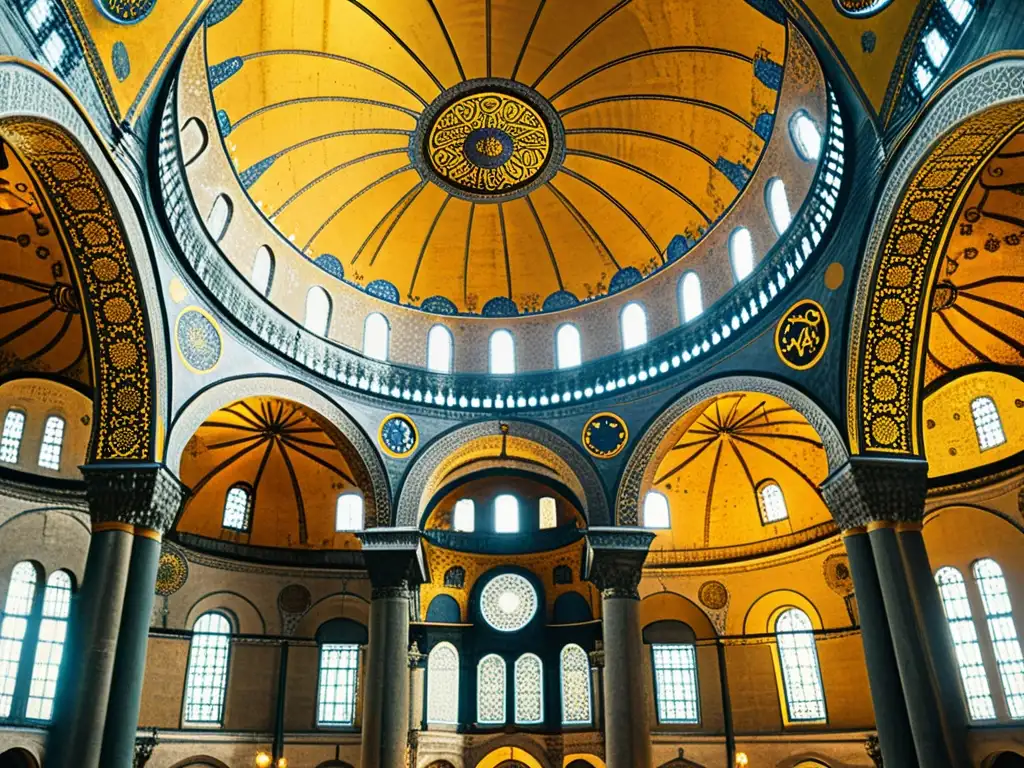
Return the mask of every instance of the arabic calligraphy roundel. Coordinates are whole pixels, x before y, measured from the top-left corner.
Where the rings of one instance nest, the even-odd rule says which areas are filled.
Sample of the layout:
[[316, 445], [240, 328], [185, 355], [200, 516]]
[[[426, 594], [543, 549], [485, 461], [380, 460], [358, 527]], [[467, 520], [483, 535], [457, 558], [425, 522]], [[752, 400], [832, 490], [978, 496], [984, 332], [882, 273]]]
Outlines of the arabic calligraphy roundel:
[[803, 299], [794, 304], [783, 316], [776, 327], [775, 340], [776, 349], [781, 359], [790, 367], [797, 370], [806, 370], [817, 364], [823, 355], [829, 341], [829, 329], [827, 316], [821, 305], [811, 299]]

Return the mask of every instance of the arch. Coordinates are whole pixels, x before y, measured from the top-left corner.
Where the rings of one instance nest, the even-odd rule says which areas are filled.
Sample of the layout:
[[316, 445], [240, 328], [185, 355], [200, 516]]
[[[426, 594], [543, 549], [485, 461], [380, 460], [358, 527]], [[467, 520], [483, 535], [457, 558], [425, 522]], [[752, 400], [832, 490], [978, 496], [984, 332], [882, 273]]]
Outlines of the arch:
[[461, 620], [461, 611], [458, 603], [452, 596], [445, 594], [441, 594], [434, 597], [429, 604], [427, 608], [426, 617], [426, 622], [447, 623], [459, 623]]
[[622, 308], [620, 315], [620, 324], [621, 346], [624, 351], [636, 348], [647, 343], [649, 336], [646, 310], [641, 303], [633, 301]]
[[224, 193], [219, 193], [215, 199], [206, 219], [205, 223], [210, 236], [214, 243], [219, 243], [225, 236], [233, 218], [233, 201]]
[[13, 748], [0, 753], [0, 768], [39, 768], [39, 763], [34, 755], [22, 748]]
[[219, 590], [200, 597], [191, 607], [186, 614], [185, 627], [191, 629], [201, 616], [211, 612], [218, 612], [228, 617], [232, 625], [233, 634], [265, 634], [267, 630], [266, 622], [257, 606], [248, 598], [236, 592], [228, 590]]
[[982, 764], [983, 768], [1024, 768], [1024, 756], [1020, 752], [1012, 751], [1002, 751], [988, 757]]
[[231, 768], [227, 764], [211, 756], [205, 755], [197, 755], [173, 764], [170, 768]]
[[557, 624], [566, 624], [583, 623], [593, 620], [593, 615], [590, 604], [583, 595], [575, 591], [568, 591], [558, 596], [554, 602], [552, 610], [552, 623]]
[[326, 289], [318, 285], [313, 285], [308, 289], [305, 302], [303, 326], [307, 331], [322, 337], [326, 336], [330, 327], [332, 312], [332, 300]]
[[[551, 768], [545, 759], [543, 763], [539, 756], [530, 751], [526, 747], [536, 748], [534, 744], [526, 739], [515, 739], [519, 746], [504, 746], [493, 748], [488, 745], [490, 751], [475, 763], [475, 768], [503, 768], [510, 761], [520, 764], [526, 768]], [[504, 741], [511, 741], [507, 737]]]
[[667, 497], [662, 493], [652, 489], [647, 492], [644, 497], [643, 512], [641, 523], [643, 527], [655, 529], [666, 529], [670, 527], [670, 507]]
[[679, 281], [679, 304], [682, 322], [689, 322], [703, 313], [703, 304], [701, 282], [696, 272], [688, 270]]
[[823, 147], [823, 137], [822, 132], [815, 121], [806, 111], [801, 109], [796, 111], [791, 117], [789, 123], [790, 136], [796, 152], [801, 159], [807, 162], [817, 161], [821, 155]]
[[787, 609], [794, 608], [798, 609], [808, 617], [814, 630], [821, 630], [824, 626], [821, 616], [814, 604], [805, 596], [792, 590], [781, 589], [769, 592], [758, 598], [747, 611], [743, 621], [743, 633], [749, 635], [759, 635], [775, 633], [774, 623], [778, 616]]
[[564, 768], [586, 768], [591, 765], [594, 768], [606, 768], [606, 764], [598, 757], [594, 755], [582, 753], [575, 753], [564, 756]]
[[181, 150], [183, 164], [186, 168], [203, 154], [208, 146], [209, 140], [209, 134], [205, 124], [197, 117], [193, 116], [186, 120], [179, 132], [179, 143]]
[[516, 349], [515, 340], [511, 332], [505, 329], [498, 329], [490, 335], [488, 345], [488, 369], [491, 374], [500, 375], [510, 375], [516, 373]]
[[643, 628], [663, 621], [671, 621], [685, 623], [694, 633], [697, 639], [717, 638], [718, 633], [706, 613], [695, 603], [684, 596], [674, 592], [660, 591], [643, 598], [640, 604], [640, 623]]
[[362, 493], [354, 492], [345, 492], [338, 496], [336, 503], [335, 531], [358, 531], [365, 529], [365, 521], [364, 498]]
[[428, 370], [440, 373], [451, 373], [454, 367], [453, 361], [454, 357], [454, 340], [451, 330], [442, 324], [436, 324], [429, 329], [427, 340], [427, 366]]
[[369, 358], [385, 361], [389, 358], [390, 335], [390, 325], [386, 317], [382, 313], [374, 312], [367, 316], [364, 322], [363, 345], [363, 354]]
[[864, 18], [875, 15], [886, 8], [893, 0], [869, 0], [866, 3], [861, 0], [834, 0], [836, 8], [844, 15], [852, 17]]
[[319, 628], [333, 619], [342, 618], [350, 620], [365, 627], [369, 626], [369, 602], [365, 597], [349, 592], [338, 592], [326, 596], [316, 601], [306, 611], [297, 624], [292, 635], [296, 637], [313, 638]]
[[777, 235], [782, 236], [792, 223], [792, 213], [784, 181], [777, 176], [768, 181], [765, 188], [766, 207], [774, 229]]
[[803, 416], [817, 432], [823, 443], [830, 473], [838, 469], [850, 456], [842, 436], [833, 421], [812, 399], [798, 390], [777, 380], [753, 376], [727, 376], [698, 386], [671, 403], [639, 433], [643, 435], [635, 444], [623, 470], [615, 503], [617, 525], [638, 525], [641, 500], [641, 489], [648, 486], [662, 457], [655, 455], [665, 436], [678, 420], [693, 408], [713, 396], [738, 391], [766, 394], [782, 399]]
[[582, 362], [581, 335], [578, 327], [572, 323], [563, 323], [556, 331], [556, 364], [558, 369], [565, 369], [579, 366]]
[[250, 276], [250, 281], [257, 292], [264, 296], [269, 296], [273, 283], [274, 274], [276, 266], [276, 260], [270, 247], [264, 244], [259, 247], [256, 252]]
[[[849, 378], [847, 430], [853, 452], [879, 451], [907, 455], [920, 455], [923, 442], [918, 391], [935, 277], [945, 239], [941, 234], [994, 150], [1024, 122], [1024, 101], [1012, 101], [1024, 86], [1024, 60], [1007, 52], [970, 67], [942, 90], [919, 118], [894, 164], [876, 205], [857, 284], [848, 347], [848, 370], [857, 372]], [[944, 179], [960, 181], [957, 193], [937, 195], [930, 191]], [[929, 215], [920, 220], [922, 208], [915, 205], [925, 202]], [[970, 149], [959, 139], [970, 136]], [[901, 319], [896, 325], [890, 321], [898, 313]]]
[[755, 257], [752, 235], [748, 228], [742, 226], [736, 228], [729, 237], [728, 248], [735, 283], [739, 283], [745, 279], [753, 272]]

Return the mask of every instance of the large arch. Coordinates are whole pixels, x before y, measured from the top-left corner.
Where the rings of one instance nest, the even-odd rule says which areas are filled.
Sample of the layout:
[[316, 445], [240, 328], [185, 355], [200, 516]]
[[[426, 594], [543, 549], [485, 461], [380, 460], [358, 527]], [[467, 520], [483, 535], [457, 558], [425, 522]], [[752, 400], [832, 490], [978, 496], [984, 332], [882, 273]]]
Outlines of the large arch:
[[1005, 53], [974, 64], [936, 93], [894, 164], [876, 206], [874, 220], [879, 223], [869, 234], [857, 285], [851, 323], [848, 356], [849, 382], [847, 401], [847, 430], [853, 453], [880, 452], [921, 456], [920, 391], [935, 273], [947, 234], [963, 199], [975, 179], [1006, 137], [1024, 125], [1024, 57]]
[[150, 256], [151, 247], [141, 223], [141, 213], [113, 161], [101, 135], [67, 89], [43, 69], [23, 61], [0, 57], [0, 136], [27, 164], [44, 197], [72, 265], [81, 310], [89, 336], [95, 389], [93, 429], [88, 461], [121, 460], [148, 461], [161, 460], [160, 426], [166, 411], [166, 348], [159, 292]]

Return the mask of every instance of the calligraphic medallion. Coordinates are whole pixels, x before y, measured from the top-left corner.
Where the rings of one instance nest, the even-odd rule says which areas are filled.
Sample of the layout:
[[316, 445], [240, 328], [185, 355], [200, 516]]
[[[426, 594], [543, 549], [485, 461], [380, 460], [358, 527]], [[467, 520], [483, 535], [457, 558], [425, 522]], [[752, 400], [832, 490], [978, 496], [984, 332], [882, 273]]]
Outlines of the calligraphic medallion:
[[394, 458], [404, 458], [414, 450], [418, 441], [418, 432], [414, 422], [407, 415], [395, 413], [385, 418], [380, 425], [378, 437], [381, 446], [388, 455]]
[[595, 415], [588, 420], [584, 427], [582, 434], [582, 442], [585, 448], [592, 456], [602, 459], [609, 459], [619, 454], [625, 446], [628, 440], [628, 429], [626, 423], [614, 413], [604, 412]]
[[829, 329], [827, 316], [821, 305], [811, 299], [802, 299], [788, 309], [780, 320], [776, 328], [775, 339], [776, 350], [781, 359], [790, 367], [797, 370], [807, 370], [817, 364], [823, 355], [829, 341]]

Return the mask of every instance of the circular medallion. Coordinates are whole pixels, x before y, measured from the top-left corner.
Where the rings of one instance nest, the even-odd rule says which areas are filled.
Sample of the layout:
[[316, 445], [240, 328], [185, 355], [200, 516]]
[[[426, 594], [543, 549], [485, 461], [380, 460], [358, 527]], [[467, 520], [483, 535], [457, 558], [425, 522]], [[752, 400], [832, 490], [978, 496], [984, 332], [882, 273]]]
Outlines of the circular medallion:
[[148, 16], [156, 5], [156, 0], [95, 0], [95, 4], [102, 14], [111, 20], [121, 24], [135, 24]]
[[184, 557], [178, 552], [165, 549], [160, 556], [155, 588], [156, 595], [168, 596], [178, 591], [186, 583], [188, 576], [188, 565]]
[[414, 423], [407, 415], [395, 413], [385, 418], [382, 422], [379, 429], [379, 442], [385, 453], [395, 458], [405, 458], [414, 450], [418, 442], [418, 432]]
[[829, 329], [827, 316], [821, 305], [811, 299], [804, 299], [791, 306], [777, 324], [775, 336], [775, 344], [779, 357], [790, 367], [797, 370], [806, 370], [816, 365], [824, 354], [829, 338]]
[[485, 585], [480, 595], [480, 607], [482, 616], [492, 628], [504, 632], [515, 632], [525, 627], [534, 616], [538, 607], [538, 598], [535, 590], [528, 580], [517, 574], [505, 573], [494, 577]]
[[588, 420], [582, 432], [582, 442], [586, 450], [596, 458], [609, 459], [619, 454], [625, 446], [628, 440], [628, 429], [625, 422], [614, 413], [604, 412], [595, 415]]
[[707, 581], [699, 588], [698, 595], [699, 601], [706, 607], [712, 610], [721, 610], [727, 605], [728, 599], [728, 593], [726, 587], [720, 581]]
[[847, 556], [842, 554], [834, 554], [825, 559], [823, 569], [826, 582], [831, 589], [838, 594], [843, 597], [854, 594], [854, 586]]
[[297, 584], [292, 584], [283, 588], [278, 595], [278, 605], [281, 610], [286, 613], [299, 614], [304, 613], [311, 605], [311, 595], [309, 590], [305, 586]]
[[182, 311], [177, 318], [175, 336], [178, 352], [187, 367], [195, 373], [206, 373], [212, 370], [220, 360], [222, 349], [222, 339], [214, 320], [209, 314], [197, 307], [189, 307]]

